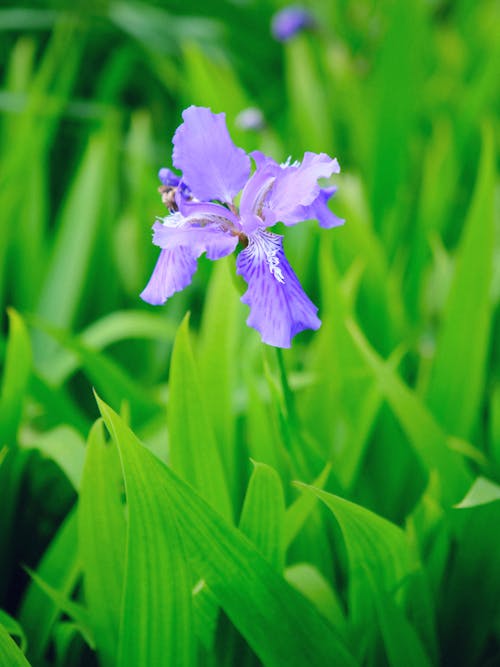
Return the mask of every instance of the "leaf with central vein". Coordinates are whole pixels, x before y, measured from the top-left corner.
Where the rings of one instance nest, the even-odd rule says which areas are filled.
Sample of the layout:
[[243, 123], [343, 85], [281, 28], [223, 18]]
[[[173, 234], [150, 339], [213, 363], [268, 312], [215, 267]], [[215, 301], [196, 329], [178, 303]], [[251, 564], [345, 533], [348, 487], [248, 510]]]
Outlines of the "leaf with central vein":
[[125, 546], [125, 508], [121, 500], [121, 489], [123, 482], [118, 454], [116, 448], [105, 443], [102, 423], [100, 419], [94, 425], [89, 436], [78, 509], [78, 524], [79, 550], [83, 567], [85, 596], [98, 652], [103, 665], [111, 667], [116, 664], [119, 628], [119, 622], [124, 576]]
[[283, 530], [284, 528], [285, 508], [283, 489], [281, 481], [275, 470], [266, 464], [255, 462], [253, 471], [248, 486], [240, 519], [239, 528], [245, 535], [251, 539], [261, 553], [280, 573], [284, 569], [285, 549]]
[[443, 426], [455, 435], [468, 438], [477, 418], [484, 387], [484, 378], [493, 314], [491, 291], [493, 272], [495, 162], [493, 133], [489, 127], [484, 133], [481, 161], [473, 198], [463, 232], [456, 269], [440, 333], [428, 391], [428, 402], [432, 410]]
[[415, 451], [428, 473], [434, 470], [438, 471], [442, 485], [440, 490], [444, 504], [452, 504], [458, 501], [470, 484], [471, 477], [461, 457], [450, 449], [445, 435], [431, 414], [416, 395], [399, 377], [389, 363], [381, 359], [371, 347], [361, 331], [353, 320], [348, 320], [346, 324], [351, 336], [364, 358], [367, 365], [375, 377], [382, 393], [399, 421]]
[[187, 316], [178, 330], [173, 351], [170, 372], [168, 414], [168, 424], [170, 440], [170, 459], [172, 467], [180, 476], [194, 486], [207, 501], [228, 520], [233, 515], [224, 470], [211, 425], [208, 419], [205, 403], [198, 377], [198, 372], [190, 342]]
[[[183, 482], [168, 468], [145, 449], [116, 413], [100, 401], [100, 408], [107, 426], [113, 433], [121, 453], [124, 468], [144, 480], [146, 493], [153, 488], [155, 492], [148, 510], [165, 521], [172, 512], [194, 569], [216, 595], [223, 609], [266, 667], [304, 667], [322, 667], [333, 664], [337, 667], [355, 667], [355, 660], [337, 637], [334, 630], [312, 605], [290, 586], [264, 559], [249, 541], [210, 507], [195, 491]], [[136, 609], [134, 629], [130, 631], [136, 643], [138, 633], [144, 632], [141, 614]], [[146, 629], [151, 636], [155, 636], [154, 626]], [[168, 664], [164, 662], [154, 663], [145, 661], [133, 664]], [[180, 664], [178, 660], [169, 664]]]
[[[334, 495], [307, 485], [296, 483], [299, 487], [319, 498], [331, 511], [340, 526], [345, 543], [349, 562], [349, 606], [353, 623], [359, 627], [372, 623], [374, 616], [378, 618], [388, 653], [390, 664], [396, 667], [403, 664], [396, 659], [402, 647], [398, 635], [404, 633], [406, 642], [414, 647], [417, 655], [427, 659], [418, 664], [424, 666], [429, 664], [425, 650], [415, 630], [407, 620], [403, 612], [393, 602], [392, 597], [411, 576], [421, 576], [421, 566], [404, 532], [396, 525], [360, 506]], [[426, 617], [430, 617], [430, 611], [427, 605], [427, 598], [423, 597], [420, 601]]]
[[140, 446], [132, 432], [126, 428], [123, 421], [101, 400], [97, 399], [100, 410], [107, 427], [117, 446], [120, 456], [128, 506], [128, 520], [126, 543], [125, 579], [117, 663], [118, 667], [135, 667], [139, 665], [161, 667], [192, 667], [194, 663], [194, 625], [192, 607], [192, 577], [180, 538], [177, 514], [173, 510], [173, 504], [162, 486], [155, 482], [159, 461]]

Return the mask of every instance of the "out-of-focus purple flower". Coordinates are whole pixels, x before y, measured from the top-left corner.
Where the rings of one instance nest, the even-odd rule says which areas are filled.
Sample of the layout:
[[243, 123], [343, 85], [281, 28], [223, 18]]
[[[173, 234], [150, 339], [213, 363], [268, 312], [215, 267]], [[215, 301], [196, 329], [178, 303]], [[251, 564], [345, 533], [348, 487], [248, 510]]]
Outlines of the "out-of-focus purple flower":
[[[248, 288], [241, 300], [250, 307], [249, 325], [260, 332], [263, 342], [278, 347], [289, 348], [294, 335], [305, 329], [318, 329], [321, 323], [317, 316], [317, 309], [304, 292], [284, 253], [282, 237], [266, 230], [280, 221], [287, 225], [293, 225], [305, 219], [316, 218], [322, 227], [329, 228], [344, 223], [329, 210], [327, 203], [336, 188], [321, 188], [317, 181], [340, 171], [339, 163], [324, 153], [305, 152], [302, 162], [280, 164], [258, 152], [250, 154], [256, 166], [252, 174], [250, 156], [232, 142], [225, 123], [225, 114], [213, 114], [210, 109], [191, 106], [183, 112], [183, 122], [174, 135], [173, 163], [182, 173], [181, 178], [166, 169], [160, 170], [162, 196], [171, 214], [153, 224], [153, 243], [162, 249], [153, 273], [140, 297], [154, 305], [163, 304], [169, 297], [189, 284], [197, 267], [197, 260], [204, 251], [211, 261], [232, 254], [240, 242], [243, 248], [236, 259], [236, 271], [247, 282]], [[238, 209], [234, 199], [241, 192]]]
[[235, 123], [238, 128], [244, 130], [252, 130], [257, 131], [262, 130], [265, 126], [265, 120], [262, 111], [255, 107], [249, 107], [240, 112], [235, 119]]
[[273, 17], [271, 23], [271, 32], [276, 40], [284, 42], [289, 40], [304, 29], [315, 27], [316, 22], [310, 11], [303, 7], [299, 6], [288, 6], [277, 12]]

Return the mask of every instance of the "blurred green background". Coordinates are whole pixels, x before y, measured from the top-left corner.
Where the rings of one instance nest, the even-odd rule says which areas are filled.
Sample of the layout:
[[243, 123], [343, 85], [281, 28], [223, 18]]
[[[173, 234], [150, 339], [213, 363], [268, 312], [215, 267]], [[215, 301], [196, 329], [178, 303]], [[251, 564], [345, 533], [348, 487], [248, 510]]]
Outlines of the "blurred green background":
[[[0, 361], [0, 665], [26, 665], [10, 634], [34, 665], [243, 664], [324, 664], [324, 654], [345, 665], [495, 665], [500, 658], [499, 488], [500, 466], [500, 226], [498, 213], [499, 5], [493, 0], [337, 0], [306, 3], [318, 24], [283, 44], [272, 38], [270, 19], [285, 4], [274, 1], [62, 2], [3, 3], [0, 7]], [[192, 285], [158, 309], [138, 299], [157, 258], [149, 227], [164, 212], [157, 190], [157, 169], [171, 166], [171, 137], [190, 103], [226, 112], [231, 136], [245, 150], [259, 149], [281, 161], [312, 149], [338, 158], [342, 168], [331, 210], [347, 220], [345, 227], [327, 232], [311, 222], [285, 230], [285, 251], [307, 292], [319, 306], [322, 329], [298, 335], [291, 350], [277, 356], [247, 325], [232, 257], [213, 264], [202, 258]], [[112, 491], [131, 510], [133, 482], [113, 457], [99, 468], [89, 452], [82, 480], [88, 430], [99, 415], [92, 386], [150, 449], [225, 517], [224, 529], [237, 524], [270, 563], [269, 544], [280, 543], [279, 578], [259, 580], [281, 600], [293, 588], [334, 627], [354, 662], [292, 642], [295, 619], [267, 617], [259, 586], [244, 588], [239, 570], [224, 585], [195, 558], [193, 584], [204, 577], [224, 612], [208, 634], [206, 608], [194, 603], [197, 630], [189, 658], [168, 659], [166, 646], [185, 646], [151, 629], [165, 610], [141, 586], [133, 599], [144, 623], [136, 627], [127, 613], [127, 577], [150, 583], [147, 562], [124, 565], [124, 550], [119, 549], [115, 598], [94, 582], [115, 570], [100, 552], [113, 530], [88, 523], [89, 499], [96, 498], [95, 515], [106, 516], [107, 491], [94, 480], [113, 479]], [[316, 484], [352, 504], [322, 507], [292, 486], [293, 479]], [[262, 129], [241, 129], [237, 115], [251, 106], [261, 110], [266, 123]], [[195, 518], [179, 500], [177, 524], [202, 531]], [[273, 645], [286, 627], [292, 628], [289, 648]], [[125, 543], [143, 543], [130, 522]], [[401, 526], [395, 534], [375, 513]], [[152, 537], [171, 527], [150, 523]], [[400, 565], [410, 552], [418, 565]], [[473, 488], [464, 508], [453, 508]], [[233, 606], [237, 589], [246, 603]], [[217, 548], [207, 536], [206, 554]], [[104, 446], [94, 432], [94, 451]], [[177, 329], [189, 310], [190, 324]], [[415, 589], [428, 590], [425, 604]]]

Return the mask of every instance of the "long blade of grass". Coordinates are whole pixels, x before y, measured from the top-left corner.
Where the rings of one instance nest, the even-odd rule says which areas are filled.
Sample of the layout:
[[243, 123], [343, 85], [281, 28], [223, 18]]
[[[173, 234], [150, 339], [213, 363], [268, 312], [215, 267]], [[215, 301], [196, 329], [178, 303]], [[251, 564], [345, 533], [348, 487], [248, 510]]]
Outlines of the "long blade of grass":
[[173, 469], [184, 479], [194, 486], [207, 501], [228, 520], [233, 514], [223, 465], [207, 412], [189, 336], [188, 318], [185, 318], [177, 333], [173, 351], [170, 371], [168, 417], [168, 424], [170, 440], [170, 458]]

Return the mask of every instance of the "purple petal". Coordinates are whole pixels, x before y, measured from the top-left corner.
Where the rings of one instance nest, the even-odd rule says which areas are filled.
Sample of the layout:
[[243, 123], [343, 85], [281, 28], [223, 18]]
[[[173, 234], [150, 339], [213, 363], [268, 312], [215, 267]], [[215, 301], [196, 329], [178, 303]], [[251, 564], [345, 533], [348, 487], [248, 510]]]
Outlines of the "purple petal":
[[279, 166], [269, 158], [262, 156], [263, 160], [256, 161], [258, 167], [246, 184], [241, 195], [240, 208], [241, 223], [244, 230], [247, 234], [253, 234], [259, 226], [265, 227], [264, 218], [264, 207], [276, 180], [278, 173], [282, 171]]
[[287, 41], [304, 29], [315, 26], [315, 21], [311, 13], [305, 8], [297, 6], [290, 6], [283, 9], [273, 16], [271, 26], [271, 30], [275, 39], [279, 41]]
[[285, 224], [289, 226], [305, 220], [310, 220], [314, 219], [318, 221], [319, 225], [323, 228], [333, 228], [344, 224], [345, 220], [338, 217], [331, 211], [328, 205], [328, 200], [337, 192], [337, 187], [330, 187], [321, 189], [316, 199], [308, 206], [298, 206], [293, 213], [288, 216]]
[[175, 174], [174, 172], [167, 168], [164, 167], [159, 170], [158, 175], [159, 179], [163, 185], [168, 186], [174, 187], [178, 186], [180, 181], [180, 177]]
[[235, 249], [238, 242], [238, 237], [226, 230], [216, 225], [199, 226], [186, 224], [178, 227], [173, 227], [157, 222], [153, 227], [154, 232], [153, 243], [162, 248], [171, 249], [180, 248], [188, 248], [196, 259], [205, 251], [209, 260], [215, 260], [232, 253]]
[[280, 221], [287, 223], [296, 221], [296, 211], [297, 207], [309, 206], [316, 200], [320, 193], [320, 187], [317, 182], [319, 178], [328, 178], [334, 173], [338, 173], [340, 168], [337, 160], [331, 158], [325, 153], [317, 154], [310, 152], [306, 152], [302, 163], [282, 166], [277, 176], [276, 181], [266, 200], [264, 208], [264, 219], [268, 226]]
[[241, 299], [246, 304], [250, 306], [250, 315], [246, 323], [260, 332], [263, 342], [278, 347], [289, 348], [294, 335], [305, 329], [318, 329], [321, 323], [317, 316], [317, 309], [304, 292], [296, 276], [284, 255], [281, 236], [268, 232], [260, 231], [250, 238], [248, 247], [240, 253], [237, 259], [237, 273], [243, 276], [248, 285], [248, 289]]
[[224, 113], [214, 115], [209, 108], [191, 106], [183, 112], [183, 122], [176, 131], [173, 140], [173, 165], [183, 171], [183, 179], [197, 199], [204, 200], [215, 199], [229, 203], [243, 187], [250, 173], [250, 160], [244, 150], [235, 146], [230, 137], [226, 125]]
[[176, 292], [180, 291], [190, 284], [197, 267], [197, 261], [191, 249], [183, 247], [177, 247], [173, 249], [163, 249], [160, 254], [150, 279], [145, 288], [140, 295], [143, 300], [153, 305], [161, 305]]

